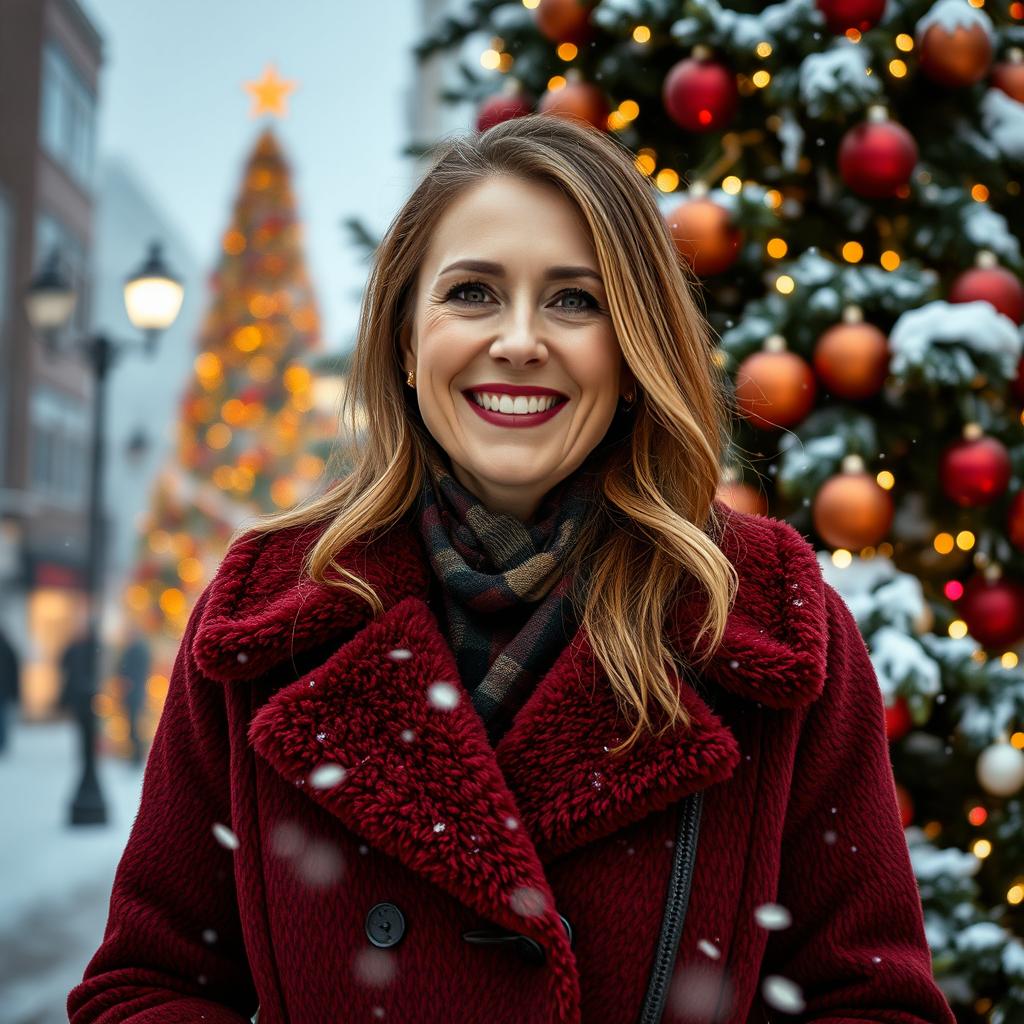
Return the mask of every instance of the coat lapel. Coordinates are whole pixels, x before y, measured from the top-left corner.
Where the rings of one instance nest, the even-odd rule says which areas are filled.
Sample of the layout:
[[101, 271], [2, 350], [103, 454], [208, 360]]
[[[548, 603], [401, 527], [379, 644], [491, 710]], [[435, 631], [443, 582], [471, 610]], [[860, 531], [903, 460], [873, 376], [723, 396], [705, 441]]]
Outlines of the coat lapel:
[[[490, 746], [484, 727], [458, 674], [455, 657], [427, 603], [429, 564], [417, 535], [404, 523], [382, 540], [343, 551], [337, 561], [373, 584], [386, 609], [373, 621], [366, 603], [340, 590], [300, 581], [298, 567], [306, 542], [293, 531], [242, 540], [224, 557], [191, 653], [210, 679], [241, 686], [323, 643], [329, 652], [325, 660], [276, 691], [249, 724], [252, 747], [277, 771], [350, 829], [500, 926], [532, 936], [552, 952], [567, 1007], [576, 999], [573, 962], [542, 865], [731, 776], [741, 756], [735, 738], [694, 688], [675, 679], [693, 728], [645, 736], [624, 756], [609, 751], [630, 733], [582, 626], [543, 677], [495, 749]], [[820, 570], [808, 544], [786, 524], [730, 513], [724, 549], [739, 572], [740, 592], [723, 642], [702, 672], [702, 680], [771, 707], [793, 709], [818, 697], [824, 683], [824, 595]], [[698, 599], [682, 599], [672, 618], [672, 639], [690, 651], [703, 607]]]

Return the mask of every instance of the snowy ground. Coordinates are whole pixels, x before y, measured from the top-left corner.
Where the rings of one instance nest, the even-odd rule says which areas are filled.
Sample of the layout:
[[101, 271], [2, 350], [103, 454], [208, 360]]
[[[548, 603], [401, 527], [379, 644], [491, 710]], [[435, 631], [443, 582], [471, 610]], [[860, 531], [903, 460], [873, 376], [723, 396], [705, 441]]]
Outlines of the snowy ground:
[[67, 826], [68, 807], [78, 783], [78, 739], [70, 721], [29, 725], [12, 722], [8, 746], [0, 756], [0, 986], [0, 1024], [67, 1024], [66, 995], [80, 979], [86, 964], [102, 938], [114, 873], [137, 809], [141, 791], [142, 767], [101, 756], [98, 771], [108, 813], [107, 826]]

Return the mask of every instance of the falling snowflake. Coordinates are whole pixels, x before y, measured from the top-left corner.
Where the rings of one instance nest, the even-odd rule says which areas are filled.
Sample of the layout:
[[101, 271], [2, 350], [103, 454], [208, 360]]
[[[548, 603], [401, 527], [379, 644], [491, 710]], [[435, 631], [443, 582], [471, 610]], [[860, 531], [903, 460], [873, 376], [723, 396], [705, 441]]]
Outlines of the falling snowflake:
[[290, 858], [298, 855], [305, 846], [305, 835], [300, 826], [290, 821], [284, 821], [274, 826], [271, 835], [271, 847], [274, 853], [281, 857]]
[[329, 762], [324, 762], [316, 767], [309, 775], [309, 780], [312, 786], [317, 789], [328, 789], [338, 784], [344, 780], [347, 774], [345, 768], [340, 765]]
[[327, 734], [323, 731], [319, 731], [316, 735], [317, 741], [322, 743], [326, 740]]
[[457, 706], [459, 699], [458, 689], [449, 682], [439, 681], [431, 684], [428, 690], [428, 699], [431, 705], [441, 710], [450, 710]]
[[881, 958], [877, 956], [873, 956], [872, 958], [872, 962], [877, 964], [881, 962]]
[[735, 669], [739, 667], [739, 661], [736, 659], [732, 659], [729, 664], [731, 668]]
[[436, 822], [433, 827], [433, 831], [436, 833], [440, 833], [446, 830], [446, 824], [443, 822]]
[[824, 834], [824, 839], [826, 843], [832, 845], [837, 841], [837, 833], [833, 830], [827, 830]]
[[329, 886], [341, 878], [344, 868], [344, 862], [340, 852], [327, 842], [322, 840], [315, 840], [305, 847], [295, 861], [295, 870], [307, 885], [317, 888]]
[[240, 651], [237, 655], [237, 661], [242, 664], [245, 664], [248, 660], [248, 655], [245, 651]]
[[214, 944], [217, 940], [217, 932], [211, 928], [206, 928], [202, 934], [203, 940], [208, 944]]
[[411, 659], [413, 655], [410, 650], [403, 648], [395, 648], [397, 649], [390, 650], [387, 655], [390, 659], [397, 662], [404, 661]]
[[779, 975], [770, 975], [765, 977], [762, 986], [762, 994], [767, 1004], [784, 1013], [801, 1013], [805, 1007], [805, 1003], [802, 992], [799, 986], [791, 980]]
[[698, 943], [699, 950], [712, 959], [719, 959], [721, 955], [720, 950], [712, 943], [702, 938]]
[[516, 818], [512, 816], [505, 817], [504, 823], [507, 828], [511, 830], [514, 830], [518, 828], [519, 824]]
[[390, 984], [394, 978], [397, 964], [397, 960], [390, 951], [374, 947], [368, 947], [358, 951], [353, 959], [353, 972], [357, 980], [367, 985], [376, 986], [384, 986]]
[[791, 914], [786, 907], [773, 903], [766, 903], [757, 907], [754, 912], [755, 919], [760, 926], [767, 930], [782, 930], [789, 927], [792, 922]]
[[212, 829], [214, 836], [219, 843], [226, 848], [232, 850], [238, 849], [240, 844], [238, 838], [232, 830], [223, 824], [217, 822], [213, 824]]
[[400, 735], [403, 742], [412, 743], [415, 739], [415, 731], [411, 729], [403, 729]]
[[602, 789], [603, 783], [603, 778], [600, 772], [596, 771], [592, 771], [590, 778], [591, 786], [596, 790]]

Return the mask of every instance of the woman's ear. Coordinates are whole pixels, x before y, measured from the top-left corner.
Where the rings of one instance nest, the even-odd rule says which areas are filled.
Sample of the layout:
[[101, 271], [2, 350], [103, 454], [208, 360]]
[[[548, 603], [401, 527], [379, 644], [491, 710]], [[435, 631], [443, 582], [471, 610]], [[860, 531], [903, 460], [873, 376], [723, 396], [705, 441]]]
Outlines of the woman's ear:
[[413, 343], [411, 321], [407, 319], [400, 327], [399, 338], [399, 346], [401, 363], [404, 371], [408, 372], [416, 370], [416, 355]]

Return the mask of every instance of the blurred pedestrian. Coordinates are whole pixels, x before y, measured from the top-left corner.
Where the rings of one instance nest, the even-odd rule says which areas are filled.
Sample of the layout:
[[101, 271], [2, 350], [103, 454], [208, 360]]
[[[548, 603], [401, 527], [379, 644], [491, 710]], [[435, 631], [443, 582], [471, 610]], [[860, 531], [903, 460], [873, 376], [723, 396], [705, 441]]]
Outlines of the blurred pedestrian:
[[121, 654], [118, 666], [118, 674], [122, 682], [122, 694], [128, 716], [131, 747], [131, 758], [134, 763], [141, 764], [143, 760], [142, 744], [138, 729], [138, 719], [144, 701], [151, 660], [150, 649], [144, 634], [136, 623], [131, 623], [128, 628], [126, 642]]
[[[82, 748], [83, 761], [91, 760], [95, 752], [96, 721], [92, 706], [92, 700], [95, 694], [95, 674], [93, 670], [91, 646], [88, 633], [84, 631], [75, 635], [65, 648], [60, 658], [60, 669], [62, 682], [58, 705], [69, 712], [78, 725]], [[100, 652], [95, 651], [96, 659]]]
[[0, 629], [0, 754], [6, 749], [8, 738], [8, 713], [9, 705], [20, 706], [20, 687], [19, 683], [20, 669], [18, 654], [4, 632]]

